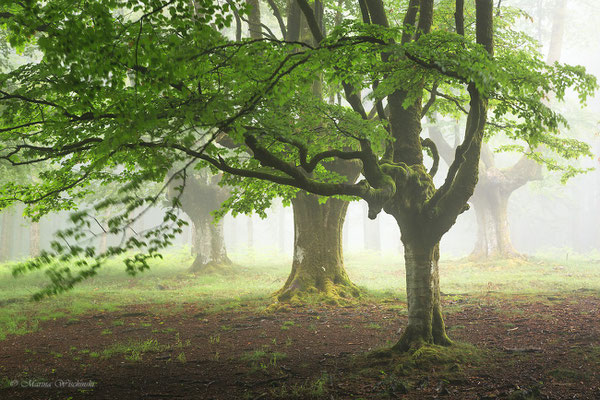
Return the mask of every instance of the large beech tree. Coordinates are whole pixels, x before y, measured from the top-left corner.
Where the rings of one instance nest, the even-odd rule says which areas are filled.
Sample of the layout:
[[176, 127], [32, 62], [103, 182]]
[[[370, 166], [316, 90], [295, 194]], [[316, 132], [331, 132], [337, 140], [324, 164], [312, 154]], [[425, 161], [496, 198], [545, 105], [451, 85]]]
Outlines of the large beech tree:
[[[342, 229], [349, 201], [333, 198], [322, 201], [315, 195], [299, 190], [289, 201], [293, 209], [294, 225], [293, 259], [291, 272], [283, 287], [274, 294], [278, 302], [300, 302], [307, 296], [317, 295], [323, 300], [334, 304], [360, 295], [359, 289], [350, 281], [344, 265], [342, 243]], [[315, 47], [317, 44], [297, 3], [292, 2], [288, 5], [285, 20], [276, 2], [269, 2], [270, 11], [277, 20], [281, 38], [288, 42], [303, 42]], [[262, 37], [266, 39], [275, 38], [275, 32], [262, 29], [261, 15], [258, 10], [259, 2], [248, 2], [252, 6], [249, 19], [239, 18], [247, 21], [250, 35], [254, 40]], [[338, 160], [326, 164], [327, 169], [336, 171], [350, 183], [355, 182], [360, 172], [360, 165], [356, 162]], [[322, 1], [315, 1], [311, 7], [320, 30], [325, 30], [327, 25], [339, 25], [342, 11], [340, 4], [335, 19], [328, 24], [324, 19], [324, 6]], [[323, 100], [323, 78], [317, 75], [311, 84], [313, 96]], [[245, 212], [252, 212], [256, 204], [250, 199], [250, 207], [245, 208]], [[235, 210], [237, 202], [231, 201], [226, 204]], [[238, 192], [242, 202], [247, 189]], [[260, 197], [265, 197], [265, 193], [260, 193]], [[242, 31], [237, 26], [236, 31]]]
[[[350, 18], [327, 34], [321, 28], [312, 6], [305, 0], [290, 2], [301, 10], [314, 41], [287, 41], [255, 38], [233, 43], [214, 29], [234, 19], [228, 8], [194, 1], [198, 13], [190, 19], [188, 1], [156, 1], [142, 5], [132, 1], [109, 0], [83, 4], [77, 10], [58, 1], [25, 3], [0, 2], [14, 46], [35, 38], [44, 58], [39, 66], [30, 64], [2, 76], [2, 135], [17, 144], [3, 146], [0, 157], [13, 165], [54, 160], [54, 168], [44, 171], [41, 185], [5, 184], [2, 199], [6, 205], [17, 199], [34, 205], [30, 212], [70, 206], [90, 180], [127, 181], [117, 201], [128, 203], [127, 212], [111, 219], [109, 228], [116, 231], [129, 224], [138, 208], [155, 200], [151, 195], [142, 199], [129, 194], [147, 180], [163, 180], [174, 160], [192, 163], [198, 160], [225, 173], [223, 183], [243, 186], [242, 179], [255, 177], [255, 208], [277, 194], [292, 198], [299, 189], [326, 198], [360, 198], [368, 203], [370, 219], [384, 211], [396, 218], [405, 252], [408, 322], [395, 349], [404, 350], [428, 343], [451, 344], [445, 330], [440, 301], [438, 258], [440, 240], [466, 208], [477, 182], [481, 147], [489, 114], [504, 133], [535, 150], [542, 143], [562, 157], [573, 157], [590, 152], [584, 144], [558, 137], [558, 127], [567, 121], [542, 102], [551, 91], [560, 100], [571, 85], [583, 100], [597, 86], [581, 67], [547, 65], [531, 47], [517, 46], [524, 37], [514, 33], [510, 44], [494, 48], [494, 5], [492, 0], [475, 0], [474, 25], [460, 1], [410, 0], [400, 16], [401, 26], [391, 26], [382, 0], [359, 0], [360, 20]], [[143, 251], [125, 260], [129, 271], [147, 268], [146, 258], [154, 256], [180, 228], [175, 213], [167, 213], [164, 225], [140, 238], [131, 238], [99, 255], [92, 246], [54, 244], [54, 249], [23, 265], [21, 270], [48, 267], [52, 284], [38, 295], [58, 292], [93, 274], [107, 257], [137, 248]], [[469, 96], [469, 107], [465, 131], [443, 183], [437, 188], [432, 181], [440, 161], [434, 142], [421, 137], [421, 118], [429, 112], [452, 112], [453, 96]], [[60, 233], [61, 239], [83, 241], [93, 221], [93, 210], [73, 215], [74, 228]], [[335, 159], [360, 163], [362, 178], [355, 183], [329, 165]], [[342, 93], [345, 101], [334, 105], [313, 94], [316, 79], [323, 83], [322, 90]], [[216, 143], [223, 134], [240, 146], [231, 150]], [[435, 22], [438, 15], [446, 19], [454, 13], [453, 30]], [[136, 9], [135, 17], [127, 19], [113, 7]], [[80, 270], [74, 273], [63, 262], [72, 260]], [[114, 174], [116, 165], [124, 167], [122, 174]], [[530, 150], [531, 157], [545, 158]], [[137, 84], [125, 85], [128, 77]], [[106, 207], [108, 199], [95, 208]]]

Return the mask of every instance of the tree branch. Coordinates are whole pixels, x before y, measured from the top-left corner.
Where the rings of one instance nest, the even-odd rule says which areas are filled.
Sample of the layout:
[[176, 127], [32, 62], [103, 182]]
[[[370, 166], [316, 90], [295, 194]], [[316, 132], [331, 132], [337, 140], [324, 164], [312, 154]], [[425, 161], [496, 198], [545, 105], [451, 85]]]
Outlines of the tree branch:
[[436, 80], [433, 85], [431, 90], [427, 90], [430, 92], [430, 97], [426, 104], [423, 107], [421, 113], [421, 118], [425, 117], [425, 116], [433, 104], [435, 103], [436, 99], [438, 83]]
[[421, 145], [424, 147], [429, 148], [432, 154], [433, 161], [433, 165], [428, 173], [433, 178], [436, 174], [438, 170], [440, 158], [438, 151], [438, 150], [435, 144], [431, 139], [427, 138], [423, 139], [421, 139]]
[[320, 43], [324, 38], [323, 34], [316, 19], [312, 8], [309, 3], [305, 0], [295, 0], [302, 11], [306, 19], [307, 23], [316, 42]]
[[273, 12], [273, 13], [277, 20], [282, 34], [282, 37], [286, 39], [287, 35], [286, 27], [279, 9], [275, 3], [274, 0], [267, 0], [267, 1]]

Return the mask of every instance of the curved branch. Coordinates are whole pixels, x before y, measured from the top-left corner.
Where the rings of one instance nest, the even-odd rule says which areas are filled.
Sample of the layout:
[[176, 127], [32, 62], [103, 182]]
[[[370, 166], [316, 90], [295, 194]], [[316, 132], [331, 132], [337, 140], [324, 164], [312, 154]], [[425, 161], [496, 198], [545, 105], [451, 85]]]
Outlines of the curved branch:
[[437, 91], [438, 83], [436, 80], [433, 85], [431, 90], [427, 89], [430, 93], [430, 97], [427, 102], [423, 107], [421, 111], [421, 118], [425, 117], [425, 116], [433, 104], [435, 103], [438, 92]]
[[431, 139], [427, 138], [423, 139], [421, 139], [421, 145], [424, 147], [429, 148], [432, 154], [433, 161], [433, 165], [428, 173], [433, 178], [436, 174], [438, 170], [440, 158], [438, 150], [435, 144]]
[[319, 43], [325, 38], [318, 23], [313, 10], [307, 0], [295, 0], [302, 11], [306, 19], [307, 23], [316, 42]]
[[[240, 19], [247, 23], [248, 23], [249, 27], [253, 27], [251, 26], [263, 28], [265, 31], [264, 33], [261, 29], [260, 33], [265, 37], [269, 39], [275, 40], [279, 40], [277, 38], [270, 28], [262, 22], [258, 23], [251, 22], [250, 20], [240, 15]], [[255, 29], [251, 28], [249, 29], [253, 30]]]
[[267, 0], [267, 1], [273, 12], [273, 14], [276, 18], [278, 22], [283, 39], [287, 37], [286, 27], [279, 9], [275, 3], [274, 0]]
[[236, 40], [237, 42], [241, 41], [242, 33], [242, 25], [241, 20], [238, 9], [237, 8], [231, 0], [226, 0], [226, 1], [230, 6], [234, 15], [234, 17], [236, 21]]
[[438, 96], [453, 102], [457, 107], [460, 111], [467, 115], [469, 113], [460, 102], [460, 100], [455, 97], [445, 94], [436, 90], [436, 88], [432, 88], [431, 90], [426, 88], [431, 94], [433, 96]]

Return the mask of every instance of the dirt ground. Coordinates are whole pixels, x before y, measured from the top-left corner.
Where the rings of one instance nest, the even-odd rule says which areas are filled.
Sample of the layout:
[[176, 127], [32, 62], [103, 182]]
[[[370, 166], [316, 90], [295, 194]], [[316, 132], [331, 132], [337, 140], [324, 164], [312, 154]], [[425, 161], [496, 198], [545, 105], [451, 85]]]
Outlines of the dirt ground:
[[[169, 305], [160, 308], [138, 305], [116, 312], [80, 316], [75, 319], [64, 318], [43, 322], [38, 332], [6, 338], [0, 353], [0, 375], [5, 377], [0, 399], [238, 399], [309, 398], [339, 399], [362, 398], [449, 399], [600, 399], [600, 298], [589, 293], [575, 293], [569, 296], [511, 297], [490, 295], [485, 297], [445, 296], [446, 322], [453, 340], [469, 343], [486, 352], [484, 362], [462, 362], [454, 367], [456, 372], [445, 377], [436, 365], [419, 366], [408, 376], [395, 376], [393, 361], [361, 357], [364, 353], [394, 343], [405, 320], [405, 309], [393, 301], [337, 308], [308, 306], [271, 314], [257, 313], [247, 307], [219, 313], [208, 313], [197, 305], [189, 304], [169, 310]], [[131, 343], [131, 349], [115, 346], [120, 343]], [[136, 351], [135, 343], [146, 343], [146, 347]], [[122, 348], [111, 353], [105, 349]]]

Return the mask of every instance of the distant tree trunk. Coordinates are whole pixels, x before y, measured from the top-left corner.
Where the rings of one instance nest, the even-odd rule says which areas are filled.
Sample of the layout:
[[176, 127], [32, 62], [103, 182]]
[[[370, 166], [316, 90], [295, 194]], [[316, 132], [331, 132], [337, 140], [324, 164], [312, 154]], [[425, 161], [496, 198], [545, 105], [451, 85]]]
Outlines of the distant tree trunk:
[[292, 270], [284, 286], [276, 295], [278, 300], [291, 302], [300, 301], [302, 296], [309, 294], [324, 294], [329, 302], [335, 303], [344, 298], [355, 297], [359, 295], [359, 290], [349, 279], [344, 267], [342, 249], [342, 229], [348, 202], [333, 198], [329, 198], [326, 203], [320, 204], [317, 196], [301, 192], [292, 201], [293, 206], [295, 231], [294, 242], [294, 253]]
[[247, 3], [250, 7], [250, 12], [248, 22], [250, 38], [254, 39], [258, 39], [262, 38], [261, 14], [260, 9], [260, 4], [259, 0], [247, 0]]
[[282, 204], [277, 207], [278, 213], [278, 245], [280, 254], [285, 254], [286, 248], [285, 244], [286, 234], [286, 223], [285, 218], [286, 220], [285, 206], [284, 208]]
[[209, 266], [214, 267], [218, 267], [222, 265], [230, 265], [231, 263], [228, 257], [224, 241], [223, 224], [222, 220], [216, 223], [213, 222], [212, 218], [206, 218], [195, 221], [194, 225], [194, 233], [193, 251], [196, 257], [191, 267], [191, 271], [201, 271], [205, 269]]
[[470, 201], [474, 207], [477, 216], [478, 228], [476, 244], [470, 258], [477, 260], [491, 258], [509, 258], [520, 257], [519, 253], [514, 249], [511, 239], [507, 210], [509, 199], [513, 192], [527, 183], [542, 178], [542, 167], [534, 161], [523, 157], [514, 165], [507, 169], [500, 170], [495, 167], [491, 151], [484, 145], [481, 152], [489, 154], [489, 158], [482, 154], [484, 162], [479, 174], [479, 181], [474, 194]]
[[13, 224], [13, 218], [11, 209], [5, 209], [2, 213], [2, 217], [0, 237], [0, 261], [3, 262], [10, 260], [11, 239], [14, 232], [12, 228]]
[[39, 256], [40, 252], [40, 226], [39, 222], [32, 222], [30, 225], [30, 237], [29, 244], [30, 244], [29, 253], [30, 257], [35, 257]]
[[[534, 161], [523, 157], [511, 168], [500, 171], [495, 166], [492, 152], [485, 145], [483, 150], [489, 154], [483, 154], [484, 168], [480, 169], [479, 181], [474, 195], [471, 200], [477, 214], [478, 226], [478, 235], [475, 247], [471, 255], [471, 259], [502, 258], [510, 258], [520, 256], [513, 246], [511, 241], [507, 213], [508, 201], [513, 192], [530, 181], [542, 179], [542, 167]], [[566, 11], [567, 0], [558, 0], [554, 11], [550, 45], [547, 58], [547, 63], [552, 64], [560, 60], [565, 29]]]
[[[108, 228], [106, 228], [103, 232], [101, 236], [99, 249], [100, 253], [103, 253], [107, 251], [108, 245]], [[110, 219], [112, 215], [112, 209], [111, 207], [107, 207], [105, 211], [104, 220], [105, 225], [108, 226], [108, 222]]]
[[502, 191], [497, 188], [493, 188], [485, 193], [478, 193], [471, 198], [477, 217], [478, 228], [476, 244], [472, 252], [470, 258], [478, 260], [492, 258], [510, 258], [519, 257], [518, 252], [514, 248], [511, 241], [510, 232], [507, 215], [507, 210], [508, 200], [512, 192], [508, 193]]
[[247, 245], [249, 249], [253, 249], [254, 247], [254, 227], [252, 215], [248, 215], [247, 224]]
[[[215, 224], [211, 212], [217, 209], [228, 196], [228, 191], [217, 184], [221, 176], [206, 176], [204, 171], [198, 178], [188, 175], [183, 193], [180, 199], [182, 209], [188, 216], [192, 222], [192, 251], [196, 257], [190, 269], [193, 272], [203, 272], [232, 264], [226, 252], [222, 220]], [[174, 186], [169, 188], [169, 196], [172, 197], [176, 195]]]

